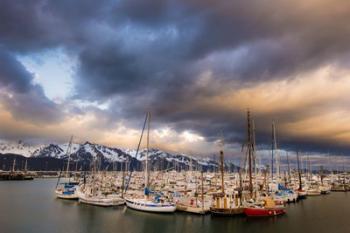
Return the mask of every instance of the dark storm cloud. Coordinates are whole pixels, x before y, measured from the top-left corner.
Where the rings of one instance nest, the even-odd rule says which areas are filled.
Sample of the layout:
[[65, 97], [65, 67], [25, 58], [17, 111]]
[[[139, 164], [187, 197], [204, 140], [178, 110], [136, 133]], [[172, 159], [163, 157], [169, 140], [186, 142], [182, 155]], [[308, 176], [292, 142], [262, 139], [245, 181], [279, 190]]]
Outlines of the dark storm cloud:
[[19, 92], [26, 92], [30, 89], [31, 85], [32, 78], [31, 74], [27, 72], [23, 66], [19, 63], [7, 52], [0, 50], [0, 82], [3, 88], [4, 87], [9, 88]]
[[[237, 89], [241, 86], [252, 85], [272, 79], [285, 78], [292, 78], [296, 75], [319, 67], [328, 63], [340, 65], [338, 58], [349, 53], [347, 40], [350, 36], [347, 24], [349, 3], [339, 2], [344, 7], [336, 6], [330, 1], [315, 6], [293, 1], [282, 1], [278, 3], [269, 1], [182, 1], [153, 1], [143, 4], [136, 1], [122, 1], [113, 8], [113, 15], [106, 22], [116, 28], [116, 39], [99, 45], [97, 52], [95, 46], [87, 46], [80, 56], [80, 69], [81, 75], [77, 84], [78, 90], [82, 90], [80, 97], [105, 99], [117, 97], [117, 101], [112, 102], [111, 108], [120, 110], [110, 112], [112, 119], [122, 118], [138, 120], [146, 110], [151, 109], [159, 123], [168, 123], [178, 130], [191, 129], [202, 134], [209, 140], [216, 140], [222, 130], [228, 141], [245, 141], [245, 115], [237, 110], [229, 110], [201, 108], [195, 102], [203, 97], [214, 96], [230, 87], [235, 80]], [[290, 119], [300, 119], [308, 109], [296, 109], [292, 112], [261, 115], [257, 116], [258, 132], [258, 143], [268, 144], [271, 119], [278, 117], [282, 124]], [[210, 69], [215, 83], [203, 88], [195, 85], [204, 69]], [[284, 139], [286, 143], [309, 149], [321, 148], [317, 138], [302, 144], [301, 139], [293, 138], [292, 140]], [[124, 24], [126, 31], [121, 30]], [[161, 31], [168, 29], [167, 33]]]
[[17, 61], [15, 57], [14, 57], [6, 51], [0, 50], [0, 101], [8, 111], [12, 114], [14, 118], [35, 123], [51, 123], [63, 118], [62, 114], [59, 110], [57, 105], [48, 99], [45, 95], [41, 87], [33, 83], [33, 76], [24, 68], [22, 64]]
[[[195, 65], [200, 70], [210, 67], [217, 79], [237, 80], [243, 84], [296, 74], [319, 66], [348, 51], [348, 47], [349, 29], [347, 25], [348, 15], [346, 10], [340, 10], [331, 3], [325, 4], [330, 9], [325, 9], [296, 2], [286, 1], [273, 4], [269, 1], [230, 2], [224, 1], [150, 1], [144, 4], [137, 1], [121, 1], [115, 3], [110, 17], [106, 17], [105, 22], [115, 34], [111, 34], [107, 31], [99, 31], [92, 27], [98, 33], [105, 33], [104, 37], [116, 37], [102, 44], [94, 43], [86, 45], [80, 55], [81, 75], [77, 83], [77, 90], [82, 89], [82, 94], [87, 93], [86, 89], [91, 89], [102, 98], [109, 97], [120, 93], [150, 90], [148, 86], [153, 86], [158, 90], [161, 97], [174, 93], [171, 99], [195, 90], [188, 88], [199, 75], [192, 70]], [[348, 4], [342, 3], [345, 9]], [[123, 26], [129, 29], [122, 30]]]
[[[148, 1], [126, 0], [97, 2], [93, 1], [37, 1], [1, 1], [0, 8], [0, 29], [0, 44], [11, 53], [28, 53], [59, 47], [77, 54], [79, 64], [75, 80], [75, 99], [103, 102], [110, 101], [110, 108], [105, 111], [111, 122], [120, 119], [128, 120], [133, 127], [141, 120], [145, 111], [150, 109], [153, 113], [157, 124], [169, 124], [179, 131], [189, 129], [202, 134], [210, 141], [215, 141], [222, 130], [228, 141], [244, 141], [245, 115], [241, 109], [223, 109], [201, 105], [201, 99], [215, 96], [230, 89], [235, 90], [271, 80], [291, 79], [297, 75], [320, 67], [326, 64], [341, 66], [348, 64], [350, 29], [348, 25], [350, 18], [350, 3], [343, 1], [286, 1], [258, 0], [247, 1], [177, 0], [158, 0]], [[47, 100], [40, 87], [30, 84], [31, 75], [14, 61], [1, 72], [9, 74], [2, 78], [2, 84], [10, 87], [17, 91], [25, 90], [37, 99], [44, 99], [42, 105], [49, 106], [48, 115], [54, 115], [55, 106]], [[296, 109], [290, 112], [257, 115], [262, 133], [258, 135], [259, 142], [266, 144], [270, 121], [277, 115], [281, 122], [286, 122], [290, 119], [300, 119], [308, 109]], [[199, 84], [205, 71], [210, 71], [211, 81], [203, 85]], [[306, 148], [319, 149], [318, 138], [314, 138]], [[301, 138], [284, 139], [290, 144], [299, 145]], [[30, 103], [26, 103], [27, 108], [18, 108], [18, 112], [30, 112]], [[19, 76], [14, 81], [10, 76]]]

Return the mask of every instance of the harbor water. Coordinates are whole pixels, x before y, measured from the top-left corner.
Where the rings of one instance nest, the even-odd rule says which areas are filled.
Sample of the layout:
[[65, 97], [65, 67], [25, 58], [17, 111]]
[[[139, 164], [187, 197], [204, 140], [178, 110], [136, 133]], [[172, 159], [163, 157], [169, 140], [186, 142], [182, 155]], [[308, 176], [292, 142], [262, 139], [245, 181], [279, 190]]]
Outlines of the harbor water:
[[107, 208], [84, 205], [74, 201], [60, 200], [55, 198], [54, 191], [56, 179], [37, 179], [32, 181], [6, 181], [0, 182], [0, 233], [7, 233], [119, 233], [146, 233], [195, 232], [206, 233], [231, 232], [267, 233], [277, 232], [290, 233], [294, 232], [341, 233], [350, 233], [350, 193], [332, 193], [328, 195], [309, 198], [300, 202], [287, 205], [287, 215], [260, 219], [241, 217], [217, 217], [209, 215], [199, 216], [185, 213], [165, 214], [156, 214], [140, 212], [128, 209], [124, 206], [113, 208]]

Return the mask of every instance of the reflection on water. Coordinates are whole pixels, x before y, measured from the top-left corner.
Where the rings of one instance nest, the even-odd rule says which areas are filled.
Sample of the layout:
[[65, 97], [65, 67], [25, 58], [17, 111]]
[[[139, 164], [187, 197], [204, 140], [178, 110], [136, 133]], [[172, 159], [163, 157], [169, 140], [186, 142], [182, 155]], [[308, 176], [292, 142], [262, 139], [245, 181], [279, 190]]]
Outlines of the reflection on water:
[[183, 213], [167, 214], [157, 214], [135, 211], [125, 207], [105, 208], [86, 205], [73, 201], [55, 199], [53, 191], [57, 181], [53, 179], [39, 179], [32, 181], [26, 181], [0, 182], [0, 233], [54, 233], [58, 232], [71, 233], [94, 233], [98, 232], [105, 233], [130, 233], [177, 232], [181, 233], [194, 232], [208, 233], [213, 232], [241, 232], [258, 233], [277, 232], [290, 233], [294, 232], [341, 233], [350, 233], [350, 224], [348, 219], [350, 215], [350, 194], [344, 193], [333, 193], [327, 196], [311, 197], [304, 201], [287, 206], [287, 215], [270, 218], [218, 217], [209, 215], [201, 216]]

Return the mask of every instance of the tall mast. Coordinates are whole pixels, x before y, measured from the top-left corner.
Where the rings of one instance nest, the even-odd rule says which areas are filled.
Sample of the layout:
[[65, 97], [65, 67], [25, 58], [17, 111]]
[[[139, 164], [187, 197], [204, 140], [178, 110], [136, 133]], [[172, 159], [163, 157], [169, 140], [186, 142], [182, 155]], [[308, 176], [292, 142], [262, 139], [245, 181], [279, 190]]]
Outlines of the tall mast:
[[301, 178], [300, 165], [299, 156], [299, 152], [297, 152], [297, 164], [298, 172], [299, 184], [299, 188], [300, 192], [302, 189], [302, 182]]
[[68, 155], [68, 159], [66, 171], [66, 176], [69, 177], [69, 172], [70, 160], [71, 152], [71, 148], [73, 137], [72, 135], [71, 137], [67, 148], [66, 155]]
[[247, 133], [248, 139], [247, 137], [248, 154], [249, 178], [249, 189], [251, 196], [253, 195], [253, 191], [252, 176], [252, 160], [253, 150], [252, 133], [252, 129], [250, 116], [250, 112], [248, 109], [247, 114]]
[[25, 165], [24, 172], [27, 172], [27, 160], [26, 158]]
[[149, 111], [147, 114], [147, 149], [146, 153], [145, 170], [145, 187], [148, 187], [149, 183], [149, 174], [148, 163], [149, 147], [149, 142], [150, 126], [150, 121], [151, 115]]
[[[121, 163], [122, 175], [122, 185], [121, 189], [122, 188], [121, 192], [121, 196], [123, 199], [125, 187], [125, 177], [127, 166], [127, 158], [125, 161]], [[124, 167], [123, 165], [124, 163]]]
[[290, 171], [290, 164], [289, 159], [288, 152], [286, 152], [287, 164], [288, 168], [287, 166], [288, 170], [288, 178], [290, 181], [291, 176]]
[[220, 168], [221, 172], [221, 183], [222, 191], [223, 195], [225, 193], [224, 186], [224, 154], [222, 150], [220, 152], [220, 160], [221, 164]]
[[15, 172], [16, 163], [16, 159], [14, 158], [13, 162], [12, 171], [13, 172]]
[[238, 168], [239, 182], [239, 189], [238, 194], [240, 202], [239, 204], [241, 205], [242, 203], [242, 193], [243, 189], [242, 178], [241, 170], [242, 169]]
[[271, 151], [271, 180], [273, 181], [274, 165], [274, 142], [273, 144], [274, 140], [274, 126], [272, 123], [272, 136]]
[[204, 209], [204, 189], [203, 178], [204, 180], [203, 175], [203, 169], [202, 167], [201, 174], [201, 202], [202, 212]]
[[257, 159], [255, 151], [256, 150], [255, 146], [256, 148], [255, 133], [255, 122], [253, 118], [252, 121], [252, 140], [253, 156], [253, 165], [255, 177], [257, 174]]
[[309, 179], [311, 182], [312, 176], [311, 161], [310, 158], [309, 153], [307, 156], [308, 163], [308, 167]]
[[275, 123], [276, 122], [272, 121], [272, 150], [271, 167], [271, 176], [273, 181], [274, 164], [275, 159], [276, 161], [276, 178], [279, 179], [280, 172], [279, 163], [279, 159], [277, 153], [277, 149], [276, 132]]

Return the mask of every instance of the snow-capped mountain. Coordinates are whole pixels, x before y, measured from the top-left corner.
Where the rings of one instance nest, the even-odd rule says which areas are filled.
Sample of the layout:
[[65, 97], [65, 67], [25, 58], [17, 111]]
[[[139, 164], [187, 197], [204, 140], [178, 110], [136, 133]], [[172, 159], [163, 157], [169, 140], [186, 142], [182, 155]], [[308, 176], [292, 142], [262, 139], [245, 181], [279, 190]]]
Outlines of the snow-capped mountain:
[[32, 145], [24, 142], [20, 140], [18, 142], [14, 142], [0, 141], [0, 153], [3, 154], [16, 154], [28, 157], [32, 156], [34, 153], [35, 152], [43, 148], [45, 146], [39, 145]]
[[[62, 144], [53, 144], [38, 146], [33, 146], [21, 142], [9, 144], [4, 143], [0, 144], [0, 154], [17, 154], [33, 158], [53, 158], [62, 160], [66, 160], [69, 153], [72, 160], [79, 163], [82, 162], [90, 164], [94, 161], [99, 161], [103, 164], [120, 163], [127, 161], [131, 162], [135, 168], [142, 169], [142, 163], [146, 157], [146, 149], [142, 149], [136, 154], [136, 150], [116, 148], [88, 142], [81, 144], [72, 144], [70, 151], [67, 152], [68, 148], [68, 143]], [[149, 157], [150, 163], [157, 167], [164, 169], [173, 167], [184, 168], [192, 167], [195, 168], [201, 167], [214, 168], [218, 166], [216, 162], [209, 159], [205, 159], [189, 155], [177, 153], [171, 153], [156, 149], [149, 149]]]

